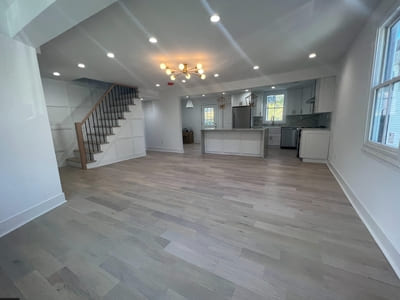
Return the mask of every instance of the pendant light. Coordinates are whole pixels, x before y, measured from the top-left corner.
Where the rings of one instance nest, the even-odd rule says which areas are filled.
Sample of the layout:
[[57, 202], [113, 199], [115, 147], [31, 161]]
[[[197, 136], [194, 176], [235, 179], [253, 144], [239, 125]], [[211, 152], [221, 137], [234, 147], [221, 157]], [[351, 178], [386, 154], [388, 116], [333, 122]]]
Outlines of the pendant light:
[[188, 99], [186, 104], [186, 108], [194, 108], [194, 107], [193, 103], [191, 99]]

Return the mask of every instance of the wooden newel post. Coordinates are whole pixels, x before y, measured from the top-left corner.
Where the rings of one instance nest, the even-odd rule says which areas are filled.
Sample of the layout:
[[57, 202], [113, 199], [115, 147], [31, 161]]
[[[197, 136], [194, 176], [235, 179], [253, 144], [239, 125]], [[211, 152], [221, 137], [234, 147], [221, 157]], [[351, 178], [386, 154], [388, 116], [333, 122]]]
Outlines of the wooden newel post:
[[82, 169], [86, 170], [87, 168], [87, 161], [86, 152], [84, 144], [83, 136], [82, 131], [82, 123], [77, 122], [75, 125], [77, 139], [79, 152], [80, 152], [80, 157]]

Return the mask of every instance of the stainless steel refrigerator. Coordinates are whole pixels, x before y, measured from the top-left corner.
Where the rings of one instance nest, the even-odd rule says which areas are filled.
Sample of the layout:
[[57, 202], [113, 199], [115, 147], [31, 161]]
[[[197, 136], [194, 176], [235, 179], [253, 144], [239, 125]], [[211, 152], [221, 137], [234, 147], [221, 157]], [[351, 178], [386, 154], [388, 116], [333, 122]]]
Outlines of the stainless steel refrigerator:
[[251, 128], [251, 107], [249, 106], [235, 106], [237, 107], [232, 107], [232, 128]]

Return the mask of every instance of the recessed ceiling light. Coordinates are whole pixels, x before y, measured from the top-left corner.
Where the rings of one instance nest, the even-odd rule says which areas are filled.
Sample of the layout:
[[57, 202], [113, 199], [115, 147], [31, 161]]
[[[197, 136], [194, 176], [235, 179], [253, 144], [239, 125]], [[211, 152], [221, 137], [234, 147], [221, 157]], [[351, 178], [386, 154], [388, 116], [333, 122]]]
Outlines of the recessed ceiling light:
[[184, 79], [183, 78], [182, 83], [186, 83], [186, 80]]
[[202, 94], [202, 97], [205, 97], [205, 94]]
[[154, 86], [159, 87], [160, 87], [160, 83], [159, 85], [158, 83]]
[[246, 89], [243, 91], [247, 92], [250, 90]]
[[81, 63], [78, 63], [77, 67], [78, 66], [80, 68], [85, 68], [85, 64]]
[[140, 98], [141, 101], [145, 100], [143, 99], [145, 98]]
[[107, 57], [111, 58], [115, 58], [115, 54], [111, 52], [108, 52], [107, 55]]
[[186, 98], [189, 98], [189, 96], [186, 96]]
[[317, 54], [315, 53], [311, 53], [310, 55], [309, 53], [309, 58], [312, 59], [317, 57]]
[[220, 74], [216, 73], [215, 72], [214, 77], [219, 77], [219, 75]]
[[158, 40], [154, 37], [150, 37], [149, 40], [149, 42], [154, 44], [158, 42]]
[[258, 67], [260, 66], [257, 65], [253, 66], [254, 71], [255, 70], [258, 70], [260, 68]]
[[62, 75], [58, 72], [53, 72], [53, 75], [58, 77], [58, 76]]
[[277, 87], [273, 86], [272, 85], [271, 89], [275, 89]]
[[220, 16], [218, 14], [214, 14], [210, 17], [210, 21], [214, 23], [216, 23], [220, 21]]
[[222, 92], [223, 95], [225, 95], [225, 92]]

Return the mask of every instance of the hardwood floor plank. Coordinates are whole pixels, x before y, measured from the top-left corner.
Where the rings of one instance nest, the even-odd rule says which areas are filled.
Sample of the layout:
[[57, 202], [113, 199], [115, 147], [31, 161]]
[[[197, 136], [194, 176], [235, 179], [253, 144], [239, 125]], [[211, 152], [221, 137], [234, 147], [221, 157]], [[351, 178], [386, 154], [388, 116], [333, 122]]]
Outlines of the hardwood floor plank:
[[270, 149], [267, 159], [237, 156], [203, 155], [191, 145], [192, 150], [183, 154], [150, 152], [147, 157], [126, 161], [87, 171], [67, 167], [60, 170], [62, 184], [68, 202], [0, 239], [0, 297], [20, 297], [24, 299], [219, 299], [341, 300], [368, 299], [399, 300], [400, 282], [376, 244], [325, 165], [301, 163], [291, 150]]
[[41, 299], [41, 300], [68, 299], [62, 294], [58, 293], [56, 289], [50, 285], [48, 281], [37, 271], [34, 271], [16, 281], [17, 288], [19, 288], [26, 299]]

